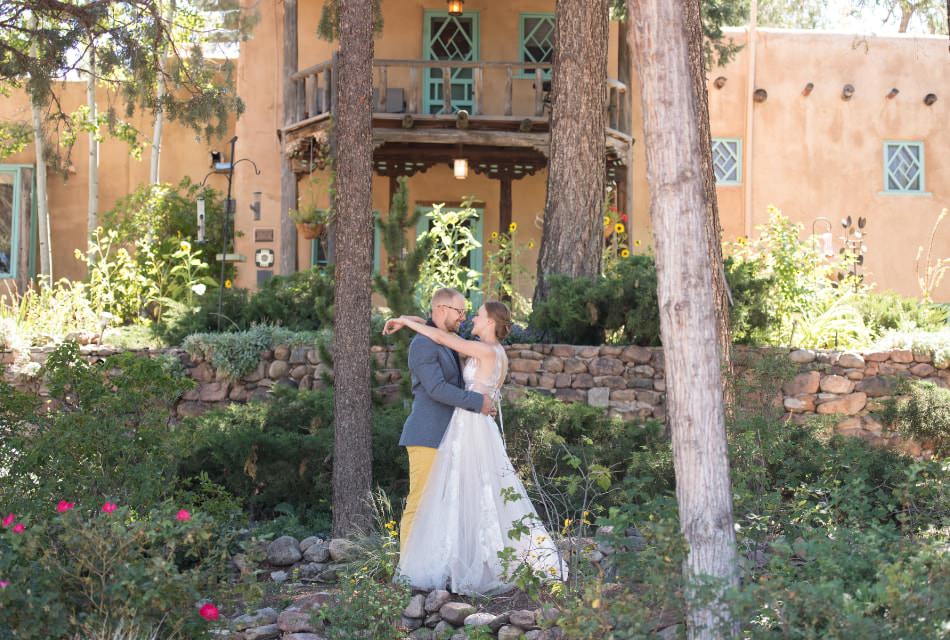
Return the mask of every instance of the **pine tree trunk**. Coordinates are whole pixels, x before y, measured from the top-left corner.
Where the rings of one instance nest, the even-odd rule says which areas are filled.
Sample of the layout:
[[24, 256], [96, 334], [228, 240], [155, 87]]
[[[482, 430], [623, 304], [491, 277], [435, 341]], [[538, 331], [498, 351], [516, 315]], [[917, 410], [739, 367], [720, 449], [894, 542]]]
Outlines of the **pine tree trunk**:
[[901, 18], [899, 28], [899, 33], [906, 33], [909, 26], [909, 23], [913, 15], [914, 11], [913, 7], [903, 6], [901, 8]]
[[[49, 277], [52, 283], [53, 268], [51, 247], [50, 220], [48, 202], [48, 187], [42, 107], [35, 96], [31, 95], [31, 107], [36, 169], [36, 186], [38, 229], [38, 248], [40, 260], [40, 274]], [[36, 58], [38, 54], [38, 48], [35, 40], [31, 45], [31, 56]], [[32, 24], [35, 29], [35, 19]]]
[[[92, 249], [98, 222], [99, 163], [98, 152], [99, 148], [98, 139], [98, 127], [88, 134], [89, 151], [88, 158], [88, 192], [87, 215], [87, 255], [90, 266], [93, 262], [96, 253]], [[90, 42], [89, 46], [86, 90], [87, 98], [88, 117], [94, 127], [98, 120], [96, 99], [95, 42]]]
[[[689, 548], [684, 570], [687, 581], [688, 631], [690, 639], [711, 639], [730, 635], [733, 630], [727, 606], [721, 600], [722, 589], [738, 586], [737, 557], [733, 520], [713, 279], [715, 271], [709, 251], [707, 197], [699, 122], [701, 101], [692, 78], [689, 38], [691, 34], [681, 4], [660, 0], [628, 0], [634, 54], [640, 79], [648, 177], [651, 191], [651, 212], [656, 246], [661, 332], [666, 364], [666, 377], [681, 530]], [[711, 598], [701, 598], [696, 589], [701, 579], [718, 580]]]
[[366, 529], [370, 522], [369, 502], [372, 481], [370, 324], [373, 221], [371, 212], [372, 158], [372, 63], [373, 53], [372, 0], [340, 0], [338, 118], [335, 126], [339, 142], [335, 159], [336, 181], [336, 244], [335, 330], [333, 354], [335, 386], [335, 436], [333, 470], [333, 535], [340, 536]]
[[[724, 372], [732, 372], [731, 353], [730, 306], [730, 295], [725, 276], [722, 252], [722, 233], [719, 215], [713, 161], [706, 81], [705, 59], [703, 52], [703, 37], [700, 0], [686, 0], [684, 15], [686, 22], [691, 79], [694, 93], [698, 100], [698, 125], [706, 209], [705, 221], [709, 254], [713, 271], [713, 294], [716, 310], [721, 364]], [[727, 382], [724, 386], [724, 393], [729, 396], [729, 386]]]
[[602, 223], [606, 176], [605, 159], [606, 147], [605, 130], [606, 124], [605, 81], [607, 68], [608, 0], [556, 0], [556, 30], [552, 77], [552, 108], [550, 124], [550, 150], [543, 231], [538, 261], [535, 304], [544, 299], [548, 291], [548, 276], [555, 274], [593, 277], [599, 273], [603, 244]]
[[[288, 212], [297, 207], [297, 180], [293, 170], [291, 160], [282, 148], [281, 158], [280, 195], [280, 253], [279, 274], [289, 275], [297, 271], [297, 231], [293, 220], [289, 217]], [[289, 77], [297, 71], [298, 59], [298, 0], [283, 0], [283, 49], [282, 66], [283, 88], [283, 125], [287, 126], [293, 123], [296, 115], [296, 85]]]

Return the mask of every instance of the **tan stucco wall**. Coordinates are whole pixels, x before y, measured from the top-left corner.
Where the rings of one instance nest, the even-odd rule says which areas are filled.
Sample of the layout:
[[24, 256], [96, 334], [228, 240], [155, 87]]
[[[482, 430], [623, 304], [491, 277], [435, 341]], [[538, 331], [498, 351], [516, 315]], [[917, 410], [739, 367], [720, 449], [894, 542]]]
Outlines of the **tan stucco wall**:
[[[85, 266], [73, 256], [75, 249], [86, 249], [88, 190], [88, 136], [81, 133], [71, 152], [71, 167], [66, 176], [52, 171], [48, 172], [48, 183], [54, 279], [65, 278], [81, 280], [86, 276]], [[128, 144], [105, 135], [99, 146], [99, 212], [109, 211], [118, 200], [135, 190], [139, 185], [148, 183], [153, 119], [148, 115], [138, 113], [130, 120], [147, 141], [140, 161], [130, 156]], [[209, 170], [211, 149], [223, 149], [225, 144], [218, 139], [209, 143], [189, 129], [167, 119], [163, 131], [163, 144], [160, 165], [160, 177], [163, 182], [177, 183], [186, 175], [199, 182]], [[28, 98], [23, 93], [17, 92], [0, 99], [0, 121], [32, 122]], [[69, 82], [58, 89], [63, 111], [69, 114], [86, 102], [85, 82]], [[0, 163], [36, 164], [32, 141], [22, 152], [3, 159]], [[120, 114], [124, 114], [124, 105], [103, 88], [97, 92], [97, 101], [100, 111], [112, 103]], [[212, 185], [223, 192], [227, 186], [222, 180]]]
[[[863, 38], [845, 34], [760, 30], [757, 34], [753, 87], [767, 90], [767, 101], [753, 104], [751, 145], [746, 137], [750, 48], [746, 47], [731, 65], [710, 71], [710, 81], [721, 75], [728, 79], [723, 89], [710, 88], [710, 117], [713, 137], [739, 137], [743, 143], [743, 184], [718, 187], [720, 211], [726, 240], [735, 239], [768, 220], [767, 206], [774, 205], [792, 219], [803, 224], [808, 235], [817, 216], [829, 218], [834, 224], [835, 248], [840, 247], [841, 219], [847, 216], [868, 218], [866, 272], [879, 291], [893, 290], [905, 295], [920, 295], [913, 269], [918, 246], [927, 246], [931, 228], [941, 208], [950, 206], [950, 172], [945, 161], [950, 154], [950, 62], [945, 37], [904, 36]], [[926, 195], [884, 194], [884, 142], [898, 140], [924, 142]], [[934, 256], [950, 258], [950, 227], [943, 227], [934, 244]], [[934, 298], [950, 302], [950, 281], [945, 281]], [[746, 211], [749, 165], [752, 169], [751, 212]], [[840, 99], [844, 84], [856, 87], [850, 102]], [[936, 93], [939, 101], [928, 107], [922, 100], [927, 93]], [[815, 85], [810, 97], [801, 94], [808, 81]], [[728, 34], [745, 43], [745, 31], [733, 31]], [[893, 87], [901, 91], [894, 100], [885, 97]]]

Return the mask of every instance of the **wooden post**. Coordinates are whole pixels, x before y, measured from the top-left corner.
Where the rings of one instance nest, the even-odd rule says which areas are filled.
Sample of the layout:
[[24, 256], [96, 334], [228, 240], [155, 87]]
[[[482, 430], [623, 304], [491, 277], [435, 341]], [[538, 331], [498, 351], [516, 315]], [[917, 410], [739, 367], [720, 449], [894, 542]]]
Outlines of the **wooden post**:
[[388, 85], [388, 70], [386, 66], [379, 66], [379, 76], [380, 80], [378, 90], [378, 112], [386, 112]]
[[512, 68], [509, 64], [506, 68], [506, 79], [505, 98], [504, 115], [508, 116], [512, 116], [512, 102], [513, 80], [513, 73]]
[[407, 113], [414, 114], [418, 113], [417, 108], [418, 103], [417, 99], [419, 88], [419, 71], [417, 66], [410, 66], [409, 71], [409, 85], [407, 101]]
[[311, 75], [307, 75], [303, 81], [304, 87], [305, 105], [303, 114], [305, 120], [316, 113], [311, 109], [314, 102], [313, 96], [314, 92], [313, 84], [315, 76]]
[[543, 85], [544, 71], [540, 68], [535, 68], [535, 115], [539, 117], [543, 115], [543, 100], [544, 96]]
[[[512, 221], [512, 184], [513, 180], [510, 170], [501, 170], [499, 173], [500, 187], [499, 210], [499, 231], [502, 233], [507, 232]], [[511, 255], [509, 252], [507, 260], [510, 266]], [[511, 272], [512, 279], [515, 273]]]
[[[282, 139], [280, 194], [280, 251], [279, 274], [288, 275], [297, 271], [297, 233], [295, 224], [287, 212], [297, 206], [297, 180], [293, 171], [291, 159], [287, 155], [285, 141]], [[292, 125], [297, 114], [297, 84], [291, 76], [297, 71], [298, 57], [298, 33], [297, 0], [284, 0], [284, 8], [282, 34], [283, 39], [282, 60], [283, 93], [282, 97], [283, 123], [284, 127]]]
[[316, 73], [312, 75], [312, 88], [313, 92], [311, 97], [312, 101], [310, 104], [311, 115], [317, 115], [322, 113], [322, 108], [320, 92], [320, 73]]
[[625, 91], [620, 98], [621, 109], [619, 116], [619, 129], [624, 133], [631, 134], [631, 101], [633, 97], [631, 85], [632, 65], [632, 60], [629, 39], [629, 23], [622, 20], [619, 24], [618, 51], [618, 80], [625, 86]]
[[477, 67], [473, 70], [474, 82], [473, 111], [472, 115], [477, 115], [481, 113], [481, 99], [483, 83], [483, 67]]
[[451, 67], [442, 67], [443, 106], [442, 113], [445, 114], [452, 114], [451, 80]]

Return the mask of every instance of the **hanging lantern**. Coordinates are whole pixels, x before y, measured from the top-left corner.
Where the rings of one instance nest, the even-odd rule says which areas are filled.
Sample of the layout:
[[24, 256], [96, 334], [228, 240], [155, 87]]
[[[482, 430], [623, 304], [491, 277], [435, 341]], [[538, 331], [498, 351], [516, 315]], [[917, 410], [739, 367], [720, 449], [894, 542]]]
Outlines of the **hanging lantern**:
[[451, 16], [458, 16], [462, 15], [463, 11], [464, 0], [448, 0], [448, 14]]
[[468, 172], [468, 161], [464, 158], [454, 159], [453, 168], [453, 173], [455, 178], [461, 180], [467, 178]]

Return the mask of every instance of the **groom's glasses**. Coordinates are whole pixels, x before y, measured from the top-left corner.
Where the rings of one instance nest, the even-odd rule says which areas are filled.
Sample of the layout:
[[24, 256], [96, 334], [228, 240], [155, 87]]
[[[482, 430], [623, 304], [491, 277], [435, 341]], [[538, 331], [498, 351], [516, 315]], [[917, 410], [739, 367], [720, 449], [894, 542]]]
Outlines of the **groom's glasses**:
[[450, 305], [445, 304], [441, 304], [437, 306], [439, 306], [448, 308], [454, 311], [460, 316], [464, 316], [466, 312], [466, 311], [463, 307], [462, 309], [454, 307]]

